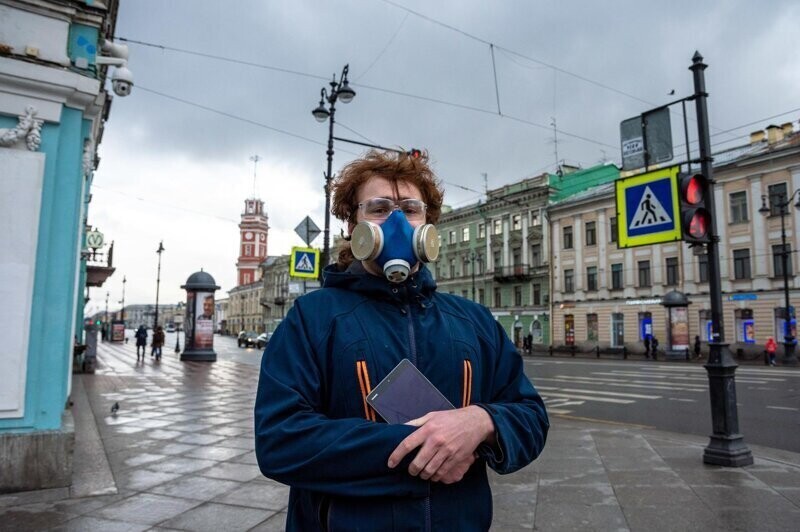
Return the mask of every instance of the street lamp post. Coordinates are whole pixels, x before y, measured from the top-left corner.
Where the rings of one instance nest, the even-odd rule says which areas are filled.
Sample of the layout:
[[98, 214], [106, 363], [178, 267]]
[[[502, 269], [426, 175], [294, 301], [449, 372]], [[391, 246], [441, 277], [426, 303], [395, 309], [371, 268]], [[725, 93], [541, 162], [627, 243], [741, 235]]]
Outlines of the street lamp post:
[[158, 259], [157, 280], [156, 302], [155, 307], [154, 321], [153, 330], [155, 331], [158, 325], [159, 303], [160, 274], [161, 260], [161, 253], [166, 250], [163, 246], [163, 241], [161, 241], [157, 250], [156, 251], [159, 257]]
[[[784, 311], [784, 355], [781, 361], [782, 365], [794, 366], [798, 365], [798, 361], [795, 351], [795, 340], [791, 326], [792, 312], [790, 312], [789, 279], [789, 273], [788, 260], [790, 251], [787, 247], [785, 224], [785, 218], [788, 213], [788, 208], [794, 198], [800, 192], [797, 188], [789, 198], [784, 201], [777, 200], [773, 202], [771, 197], [769, 201], [770, 206], [767, 205], [767, 197], [762, 194], [762, 205], [758, 212], [767, 217], [771, 212], [771, 206], [780, 208], [782, 246], [781, 251], [784, 288], [784, 298], [785, 302]], [[794, 207], [800, 209], [800, 196], [798, 196], [798, 200]]]
[[464, 261], [470, 263], [471, 273], [471, 282], [472, 286], [471, 289], [472, 297], [472, 301], [475, 302], [476, 300], [476, 293], [475, 270], [475, 264], [476, 262], [480, 264], [482, 260], [480, 255], [475, 253], [474, 251], [471, 251], [469, 255]]
[[110, 293], [107, 290], [105, 301], [105, 315], [104, 319], [103, 328], [102, 338], [104, 341], [107, 337], [108, 332], [108, 301]]
[[125, 324], [125, 296], [126, 278], [124, 275], [122, 283], [123, 285], [121, 304], [122, 305], [121, 316], [121, 320], [123, 323], [123, 330], [124, 332]]
[[[327, 171], [325, 175], [325, 214], [323, 251], [320, 272], [320, 279], [322, 275], [322, 270], [328, 265], [330, 258], [330, 243], [329, 239], [330, 227], [330, 203], [332, 172], [332, 164], [334, 151], [333, 146], [334, 137], [333, 133], [335, 120], [335, 106], [337, 99], [347, 104], [354, 98], [356, 93], [349, 85], [348, 77], [349, 65], [345, 65], [342, 71], [339, 82], [336, 81], [335, 73], [330, 84], [330, 93], [323, 87], [320, 92], [321, 99], [319, 105], [311, 112], [318, 122], [329, 121], [329, 134], [327, 146]], [[329, 105], [329, 110], [325, 105], [326, 100]]]

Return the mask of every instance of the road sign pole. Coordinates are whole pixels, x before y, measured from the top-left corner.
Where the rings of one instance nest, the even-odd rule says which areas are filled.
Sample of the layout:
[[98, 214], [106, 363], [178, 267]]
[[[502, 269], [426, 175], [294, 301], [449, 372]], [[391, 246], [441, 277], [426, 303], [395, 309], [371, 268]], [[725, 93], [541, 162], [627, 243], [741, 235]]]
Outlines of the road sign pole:
[[699, 52], [695, 52], [690, 69], [693, 73], [701, 170], [710, 182], [708, 204], [711, 228], [711, 242], [707, 244], [712, 331], [709, 341], [710, 352], [708, 362], [705, 366], [708, 373], [713, 433], [703, 455], [703, 463], [733, 467], [738, 467], [753, 464], [753, 458], [739, 431], [735, 384], [735, 372], [737, 365], [725, 340], [722, 318], [722, 304], [718, 246], [718, 236], [713, 188], [714, 184], [707, 110], [707, 95], [705, 87], [704, 71], [707, 66]]

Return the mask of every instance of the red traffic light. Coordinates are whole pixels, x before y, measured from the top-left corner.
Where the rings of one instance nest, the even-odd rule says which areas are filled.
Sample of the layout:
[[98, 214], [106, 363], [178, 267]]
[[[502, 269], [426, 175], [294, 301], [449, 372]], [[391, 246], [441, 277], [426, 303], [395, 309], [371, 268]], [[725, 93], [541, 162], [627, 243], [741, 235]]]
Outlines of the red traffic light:
[[707, 187], [707, 181], [702, 174], [695, 174], [690, 176], [686, 176], [681, 183], [681, 187], [682, 197], [685, 202], [691, 205], [697, 205], [704, 201], [705, 191]]
[[685, 213], [684, 225], [687, 235], [698, 240], [703, 240], [708, 238], [710, 232], [711, 226], [710, 214], [705, 208], [699, 208], [698, 209], [690, 210]]

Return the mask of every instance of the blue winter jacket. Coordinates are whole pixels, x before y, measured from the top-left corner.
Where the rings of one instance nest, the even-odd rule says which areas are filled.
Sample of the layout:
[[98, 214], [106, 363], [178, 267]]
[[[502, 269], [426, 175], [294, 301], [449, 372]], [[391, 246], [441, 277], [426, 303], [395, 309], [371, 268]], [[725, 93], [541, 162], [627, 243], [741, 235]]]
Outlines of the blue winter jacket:
[[[505, 333], [486, 308], [460, 297], [437, 293], [430, 272], [424, 267], [402, 284], [390, 284], [386, 279], [365, 273], [339, 272], [334, 265], [326, 269], [324, 288], [298, 298], [270, 340], [263, 356], [255, 409], [256, 455], [263, 475], [291, 486], [286, 530], [356, 530], [371, 531], [406, 530], [488, 530], [492, 520], [492, 499], [485, 465], [502, 474], [514, 472], [533, 461], [543, 449], [549, 425], [541, 397], [524, 374], [521, 357]], [[489, 413], [496, 428], [497, 447], [480, 446], [479, 457], [461, 481], [449, 485], [423, 480], [407, 473], [412, 456], [392, 470], [387, 465], [388, 457], [399, 443], [417, 428], [405, 425], [388, 425], [367, 404], [364, 396], [404, 358], [409, 358], [455, 406], [479, 405]]]

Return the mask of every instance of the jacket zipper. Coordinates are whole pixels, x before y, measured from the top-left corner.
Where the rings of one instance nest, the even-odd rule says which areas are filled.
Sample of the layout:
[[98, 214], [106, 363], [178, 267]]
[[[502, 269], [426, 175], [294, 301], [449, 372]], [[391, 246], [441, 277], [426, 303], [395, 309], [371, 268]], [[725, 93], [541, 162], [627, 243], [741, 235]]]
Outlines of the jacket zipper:
[[[403, 311], [408, 317], [408, 327], [410, 346], [410, 350], [411, 362], [417, 367], [417, 355], [415, 341], [415, 335], [411, 310], [411, 306], [407, 303]], [[432, 528], [430, 504], [431, 500], [430, 495], [425, 498], [425, 527], [426, 531], [430, 532]]]
[[466, 407], [471, 404], [472, 372], [471, 362], [468, 358], [464, 360], [463, 378], [462, 401], [462, 407]]
[[365, 413], [365, 417], [367, 420], [376, 421], [376, 413], [369, 405], [366, 398], [371, 391], [371, 386], [365, 360], [358, 360], [356, 363], [356, 372], [362, 396], [362, 401]]

